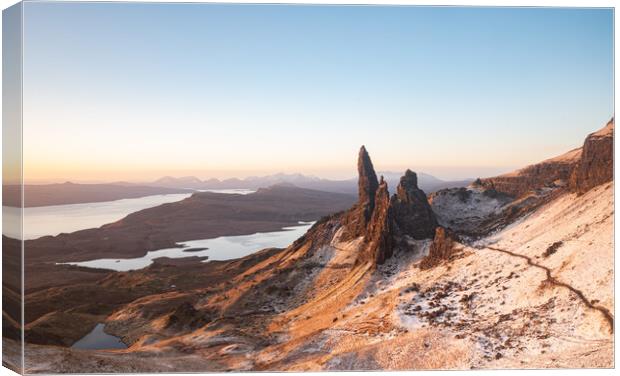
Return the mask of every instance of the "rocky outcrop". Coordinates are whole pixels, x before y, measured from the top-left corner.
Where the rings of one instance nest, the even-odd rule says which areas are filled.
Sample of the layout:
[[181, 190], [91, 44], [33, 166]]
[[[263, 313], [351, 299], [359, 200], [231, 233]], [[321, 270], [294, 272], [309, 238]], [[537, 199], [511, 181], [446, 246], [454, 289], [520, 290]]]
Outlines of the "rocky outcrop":
[[362, 146], [359, 151], [357, 164], [358, 174], [358, 201], [353, 208], [351, 208], [346, 216], [343, 220], [346, 229], [343, 235], [343, 239], [352, 239], [364, 235], [372, 216], [375, 205], [375, 198], [379, 185], [377, 177], [369, 155], [364, 146]]
[[578, 194], [582, 194], [596, 186], [613, 180], [613, 147], [614, 119], [612, 118], [605, 127], [598, 131], [589, 135], [586, 139], [582, 148], [581, 156], [574, 169], [570, 178], [570, 189]]
[[392, 255], [394, 243], [394, 220], [390, 203], [390, 198], [387, 184], [382, 177], [375, 196], [375, 205], [368, 227], [366, 235], [364, 239], [366, 244], [363, 254], [357, 261], [373, 261], [378, 264], [381, 264]]
[[553, 188], [566, 185], [577, 162], [581, 154], [581, 149], [574, 149], [562, 155], [524, 168], [510, 173], [490, 178], [478, 179], [471, 185], [486, 189], [492, 189], [498, 192], [507, 194], [515, 198], [521, 197], [529, 192], [544, 188]]
[[391, 204], [394, 213], [393, 217], [397, 227], [401, 235], [406, 235], [419, 240], [433, 237], [437, 223], [435, 216], [425, 193], [417, 186], [417, 174], [408, 169], [405, 174], [401, 179], [397, 189], [397, 193], [392, 197]]
[[455, 254], [454, 239], [454, 235], [448, 230], [442, 227], [437, 227], [435, 231], [433, 242], [430, 247], [429, 254], [421, 261], [420, 266], [421, 269], [428, 269], [436, 266], [445, 261], [449, 261]]
[[572, 150], [564, 154], [510, 173], [491, 178], [479, 179], [466, 188], [440, 190], [432, 194], [430, 198], [432, 208], [437, 217], [439, 224], [463, 236], [475, 239], [502, 228], [568, 191], [582, 194], [596, 186], [613, 180], [613, 139], [614, 121], [613, 119], [602, 129], [586, 137], [583, 147]]
[[168, 328], [175, 328], [175, 330], [188, 329], [194, 329], [204, 325], [211, 321], [210, 317], [202, 312], [196, 310], [192, 304], [188, 302], [185, 302], [181, 304], [168, 316], [165, 327]]
[[350, 240], [363, 236], [364, 240], [364, 246], [357, 260], [358, 263], [371, 261], [380, 264], [392, 255], [397, 239], [407, 236], [418, 240], [433, 237], [437, 221], [424, 192], [417, 186], [417, 175], [409, 169], [401, 179], [397, 189], [397, 193], [391, 197], [387, 185], [383, 178], [378, 183], [371, 159], [363, 145], [358, 155], [359, 195], [358, 202], [350, 210], [343, 214], [341, 222], [344, 228], [341, 240]]
[[582, 194], [594, 187], [613, 179], [613, 143], [614, 119], [612, 118], [605, 127], [598, 131], [589, 135], [581, 148], [574, 149], [562, 155], [541, 162], [510, 173], [491, 178], [477, 179], [471, 186], [487, 189], [493, 189], [499, 192], [508, 194], [517, 199], [532, 192], [546, 188], [568, 187], [572, 191]]
[[360, 148], [358, 159], [358, 165], [357, 165], [359, 177], [358, 184], [359, 205], [364, 215], [365, 220], [369, 221], [373, 211], [375, 203], [375, 198], [379, 185], [375, 171], [371, 160], [364, 146]]

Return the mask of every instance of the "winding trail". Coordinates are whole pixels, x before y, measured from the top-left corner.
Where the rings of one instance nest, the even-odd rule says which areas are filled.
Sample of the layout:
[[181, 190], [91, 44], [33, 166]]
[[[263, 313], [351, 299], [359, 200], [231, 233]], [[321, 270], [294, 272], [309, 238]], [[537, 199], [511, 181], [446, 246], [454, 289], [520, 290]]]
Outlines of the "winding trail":
[[566, 288], [578, 296], [580, 299], [588, 308], [593, 309], [599, 312], [603, 315], [609, 326], [610, 331], [613, 335], [614, 327], [614, 318], [607, 308], [597, 305], [592, 304], [585, 296], [583, 292], [568, 284], [560, 281], [551, 275], [551, 269], [542, 265], [535, 263], [530, 257], [499, 248], [488, 246], [485, 247], [488, 249], [503, 253], [526, 260], [529, 265], [541, 269], [545, 271], [548, 283], [549, 282], [554, 285]]

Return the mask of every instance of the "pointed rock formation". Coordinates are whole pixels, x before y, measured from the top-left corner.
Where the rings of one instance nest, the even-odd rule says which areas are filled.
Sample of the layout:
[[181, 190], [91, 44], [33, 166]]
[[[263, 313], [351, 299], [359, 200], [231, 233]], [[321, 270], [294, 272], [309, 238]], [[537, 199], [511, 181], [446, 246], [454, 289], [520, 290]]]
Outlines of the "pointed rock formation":
[[612, 118], [605, 127], [598, 131], [589, 135], [586, 139], [583, 146], [581, 156], [576, 165], [572, 173], [570, 180], [570, 187], [572, 191], [582, 194], [596, 186], [607, 182], [613, 180], [613, 147], [614, 119]]
[[445, 261], [450, 260], [454, 253], [454, 244], [453, 235], [443, 227], [440, 226], [436, 228], [433, 242], [430, 247], [429, 254], [421, 261], [420, 266], [421, 269], [428, 269], [436, 266]]
[[424, 239], [434, 237], [437, 221], [425, 194], [417, 185], [417, 175], [409, 169], [402, 178], [395, 195], [390, 198], [387, 184], [383, 178], [378, 182], [371, 159], [363, 145], [358, 155], [359, 191], [359, 199], [357, 204], [343, 215], [341, 223], [344, 227], [341, 240], [347, 241], [363, 236], [365, 245], [357, 260], [358, 263], [371, 261], [380, 264], [393, 255], [393, 249], [398, 239], [406, 235], [414, 239]]
[[417, 174], [408, 169], [405, 174], [401, 179], [397, 188], [397, 192], [392, 198], [391, 206], [393, 207], [394, 217], [397, 227], [401, 235], [407, 235], [417, 240], [431, 238], [434, 236], [437, 225], [437, 221], [425, 193], [417, 186]]
[[375, 205], [366, 233], [364, 240], [367, 245], [358, 261], [372, 261], [378, 264], [384, 263], [393, 253], [394, 237], [392, 211], [387, 183], [386, 183], [382, 176], [374, 199]]
[[343, 238], [348, 240], [365, 235], [366, 229], [371, 219], [375, 204], [375, 198], [379, 185], [376, 174], [369, 155], [364, 146], [362, 146], [359, 151], [357, 164], [358, 172], [358, 202], [349, 212], [344, 221], [346, 229], [345, 234], [343, 234]]
[[371, 160], [364, 146], [361, 146], [358, 157], [358, 163], [357, 167], [359, 176], [358, 185], [359, 205], [363, 212], [366, 223], [370, 220], [375, 204], [375, 198], [379, 185], [375, 171]]

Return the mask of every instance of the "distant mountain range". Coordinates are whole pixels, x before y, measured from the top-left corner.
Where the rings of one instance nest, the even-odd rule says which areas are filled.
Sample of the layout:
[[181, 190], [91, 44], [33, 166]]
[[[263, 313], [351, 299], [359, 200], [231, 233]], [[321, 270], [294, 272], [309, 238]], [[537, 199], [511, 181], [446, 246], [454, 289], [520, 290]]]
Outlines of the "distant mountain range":
[[[290, 184], [302, 188], [341, 193], [356, 194], [358, 189], [357, 179], [335, 180], [326, 179], [300, 174], [286, 174], [280, 173], [271, 175], [248, 177], [243, 179], [235, 178], [221, 180], [213, 178], [206, 180], [202, 180], [194, 176], [178, 177], [165, 176], [155, 181], [142, 184], [153, 186], [170, 188], [209, 189], [231, 189], [235, 188], [254, 189], [268, 187], [273, 185]], [[475, 179], [469, 179], [454, 181], [445, 181], [424, 173], [418, 173], [418, 184], [427, 194], [441, 189], [466, 186]], [[389, 172], [379, 172], [378, 176], [382, 174], [390, 187], [396, 187], [403, 173]]]
[[[358, 184], [356, 179], [338, 180], [332, 180], [298, 174], [278, 174], [249, 177], [243, 179], [235, 178], [220, 180], [213, 178], [205, 181], [193, 176], [181, 177], [163, 177], [152, 182], [137, 183], [121, 182], [115, 182], [103, 184], [83, 184], [67, 182], [60, 184], [24, 184], [25, 207], [33, 207], [98, 202], [141, 197], [160, 194], [191, 193], [196, 190], [245, 189], [254, 190], [275, 186], [289, 186], [333, 193], [340, 193], [352, 195], [358, 195]], [[446, 188], [463, 187], [469, 185], [474, 179], [455, 181], [445, 181], [424, 173], [418, 173], [418, 185], [427, 194]], [[22, 192], [20, 185], [3, 185], [3, 205], [16, 207], [20, 206]], [[388, 183], [389, 187], [396, 187], [402, 174], [393, 172], [379, 172]]]

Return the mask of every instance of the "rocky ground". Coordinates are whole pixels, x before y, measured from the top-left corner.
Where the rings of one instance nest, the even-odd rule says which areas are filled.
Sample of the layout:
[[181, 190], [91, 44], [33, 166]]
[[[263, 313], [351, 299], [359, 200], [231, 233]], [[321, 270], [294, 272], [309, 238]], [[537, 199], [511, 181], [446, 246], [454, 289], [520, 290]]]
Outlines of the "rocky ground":
[[[96, 351], [70, 350], [47, 346], [28, 345], [27, 368], [33, 372], [64, 371], [68, 372], [155, 371], [178, 369], [190, 371], [205, 370], [256, 370], [423, 369], [613, 367], [613, 337], [609, 317], [613, 317], [613, 185], [609, 183], [598, 187], [583, 196], [567, 195], [551, 203], [527, 218], [471, 246], [458, 245], [458, 257], [425, 271], [419, 267], [431, 244], [430, 240], [412, 241], [412, 250], [396, 254], [370, 274], [356, 273], [360, 280], [338, 279], [337, 271], [352, 264], [362, 239], [345, 243], [335, 242], [306, 260], [300, 268], [307, 274], [291, 294], [305, 296], [301, 301], [274, 298], [274, 293], [248, 310], [255, 333], [233, 318], [225, 318], [194, 330], [187, 324], [185, 335], [177, 335], [179, 330], [162, 331], [163, 319], [135, 319], [151, 304], [162, 304], [161, 299], [179, 299], [178, 293], [139, 300], [108, 318], [110, 329], [135, 343], [128, 350]], [[196, 305], [196, 309], [213, 306], [205, 295]], [[243, 301], [243, 294], [231, 291], [228, 299]], [[547, 257], [548, 250], [559, 238], [563, 243]], [[347, 285], [346, 294], [333, 295], [334, 289], [342, 290]], [[546, 269], [550, 271], [553, 281], [548, 280]], [[262, 273], [248, 273], [258, 279]]]
[[[156, 265], [137, 272], [114, 273], [99, 283], [103, 292], [107, 286], [131, 286], [133, 295], [104, 317], [107, 332], [120, 337], [130, 348], [121, 350], [78, 350], [57, 346], [29, 344], [25, 347], [27, 372], [116, 372], [269, 370], [276, 371], [519, 368], [613, 368], [614, 295], [613, 290], [613, 228], [614, 208], [613, 183], [608, 172], [612, 155], [598, 150], [596, 145], [606, 145], [613, 132], [592, 134], [586, 141], [592, 150], [574, 157], [567, 171], [559, 177], [535, 166], [526, 170], [532, 186], [525, 190], [523, 174], [516, 172], [518, 188], [485, 187], [483, 181], [465, 189], [443, 192], [426, 201], [421, 196], [414, 173], [407, 172], [391, 197], [384, 180], [376, 177], [365, 148], [359, 152], [360, 189], [358, 202], [349, 210], [324, 217], [291, 246], [282, 250], [268, 250], [234, 261], [221, 263], [207, 274], [190, 261], [177, 265]], [[600, 173], [593, 175], [576, 172], [584, 166]], [[450, 203], [462, 206], [456, 211]]]

